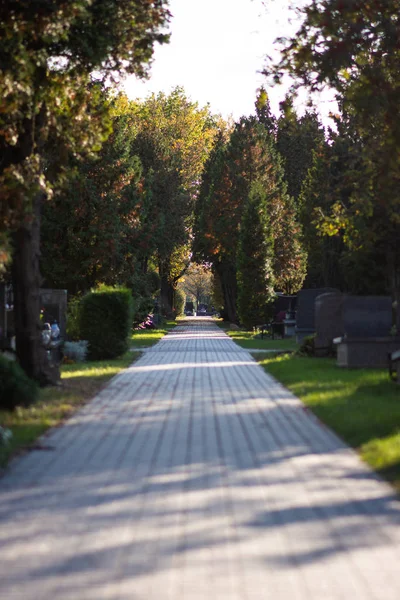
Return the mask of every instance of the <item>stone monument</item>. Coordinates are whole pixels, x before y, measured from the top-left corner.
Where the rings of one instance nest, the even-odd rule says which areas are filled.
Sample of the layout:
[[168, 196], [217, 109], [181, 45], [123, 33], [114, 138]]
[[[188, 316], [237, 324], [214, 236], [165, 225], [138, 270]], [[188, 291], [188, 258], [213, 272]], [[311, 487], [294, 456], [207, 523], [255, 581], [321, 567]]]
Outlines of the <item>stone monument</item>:
[[344, 296], [339, 292], [330, 292], [319, 295], [315, 301], [315, 327], [316, 331], [315, 344], [315, 355], [321, 357], [331, 355], [335, 350], [333, 342], [334, 339], [344, 334], [343, 317], [343, 302]]
[[340, 293], [336, 288], [319, 288], [313, 289], [309, 289], [304, 289], [299, 291], [297, 295], [296, 325], [295, 329], [296, 337], [296, 342], [301, 343], [304, 338], [315, 333], [315, 299], [322, 294], [331, 292]]
[[342, 304], [343, 334], [334, 340], [337, 347], [337, 366], [359, 368], [387, 368], [389, 364], [389, 354], [400, 349], [400, 337], [391, 335], [392, 321], [392, 299], [387, 296], [344, 296]]

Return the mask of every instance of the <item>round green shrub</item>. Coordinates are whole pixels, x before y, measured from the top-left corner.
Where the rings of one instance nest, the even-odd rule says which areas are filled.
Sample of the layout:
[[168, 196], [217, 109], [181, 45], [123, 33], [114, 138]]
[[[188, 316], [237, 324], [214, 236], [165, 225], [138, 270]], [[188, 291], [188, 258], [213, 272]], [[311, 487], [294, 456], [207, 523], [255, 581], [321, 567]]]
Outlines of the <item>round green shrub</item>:
[[315, 356], [315, 334], [314, 334], [304, 337], [304, 338], [301, 343], [300, 347], [297, 352], [298, 355], [311, 357]]
[[0, 409], [11, 410], [18, 406], [28, 406], [33, 403], [37, 396], [38, 391], [38, 387], [36, 383], [30, 379], [16, 361], [12, 360], [0, 355]]
[[126, 288], [110, 288], [104, 286], [91, 292], [82, 298], [80, 313], [80, 331], [82, 339], [88, 340], [88, 358], [92, 360], [115, 358], [123, 354], [128, 348], [128, 339], [132, 328], [133, 306], [131, 291]]

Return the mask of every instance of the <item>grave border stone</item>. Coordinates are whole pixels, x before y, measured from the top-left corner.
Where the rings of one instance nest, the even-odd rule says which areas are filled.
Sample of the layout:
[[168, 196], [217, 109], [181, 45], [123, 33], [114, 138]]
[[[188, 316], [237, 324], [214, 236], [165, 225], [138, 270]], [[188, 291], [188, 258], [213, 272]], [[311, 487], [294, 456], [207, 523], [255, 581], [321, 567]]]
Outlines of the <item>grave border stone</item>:
[[385, 337], [357, 338], [349, 338], [345, 336], [341, 336], [333, 341], [337, 348], [337, 364], [339, 367], [352, 368], [388, 368], [391, 353], [400, 349], [400, 337], [395, 337], [389, 336]]

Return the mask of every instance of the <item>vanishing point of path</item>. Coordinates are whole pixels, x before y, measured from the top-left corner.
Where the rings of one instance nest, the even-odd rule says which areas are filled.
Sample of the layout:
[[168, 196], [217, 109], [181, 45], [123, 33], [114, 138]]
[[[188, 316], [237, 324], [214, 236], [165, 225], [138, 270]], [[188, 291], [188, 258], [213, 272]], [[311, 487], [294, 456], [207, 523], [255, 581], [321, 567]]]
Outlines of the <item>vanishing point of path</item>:
[[400, 504], [392, 490], [362, 464], [356, 455], [306, 410], [296, 398], [262, 371], [247, 351], [241, 349], [209, 320], [199, 318], [179, 326], [113, 381], [92, 401], [63, 426], [54, 430], [42, 441], [45, 449], [33, 451], [14, 463], [0, 482], [0, 599], [47, 600], [254, 600], [400, 600]]

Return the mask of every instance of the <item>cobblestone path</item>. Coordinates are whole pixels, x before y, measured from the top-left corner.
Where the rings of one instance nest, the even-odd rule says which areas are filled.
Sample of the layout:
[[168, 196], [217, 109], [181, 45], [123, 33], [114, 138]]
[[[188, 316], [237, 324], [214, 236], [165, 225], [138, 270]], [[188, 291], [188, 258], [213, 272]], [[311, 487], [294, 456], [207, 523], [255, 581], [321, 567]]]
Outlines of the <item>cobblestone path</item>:
[[306, 410], [299, 400], [261, 370], [247, 351], [241, 349], [207, 319], [198, 318], [178, 327], [115, 379], [93, 400], [63, 426], [54, 430], [44, 439], [48, 450], [34, 451], [14, 463], [0, 484], [0, 599], [49, 600], [254, 600], [400, 600], [400, 504], [391, 488], [364, 466], [356, 455]]

